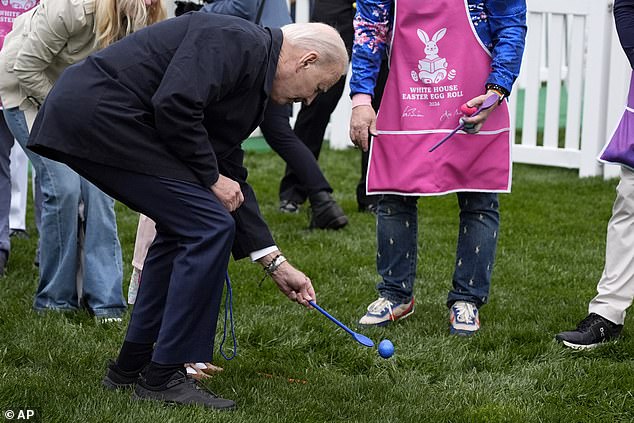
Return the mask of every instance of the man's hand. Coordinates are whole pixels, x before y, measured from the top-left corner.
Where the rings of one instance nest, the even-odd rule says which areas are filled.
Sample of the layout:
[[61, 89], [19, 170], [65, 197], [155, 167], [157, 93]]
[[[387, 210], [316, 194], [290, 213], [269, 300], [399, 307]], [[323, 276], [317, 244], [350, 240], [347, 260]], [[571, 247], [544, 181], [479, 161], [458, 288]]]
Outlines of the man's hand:
[[[481, 111], [478, 115], [471, 117], [463, 116], [462, 120], [465, 124], [463, 130], [468, 133], [473, 134], [477, 133], [479, 131], [490, 114], [490, 113], [498, 107], [497, 101], [494, 105], [487, 109]], [[497, 93], [493, 91], [488, 91], [486, 94], [478, 96], [468, 101], [466, 104], [469, 107], [479, 107], [485, 100], [487, 98], [492, 95], [497, 95]]]
[[222, 175], [220, 175], [216, 183], [211, 186], [212, 191], [228, 211], [231, 212], [235, 211], [244, 201], [244, 197], [241, 191], [239, 183]]
[[283, 262], [271, 275], [272, 279], [274, 280], [281, 292], [285, 294], [291, 301], [295, 301], [307, 307], [310, 307], [308, 301], [317, 299], [310, 279], [302, 272], [296, 269], [289, 262]]
[[350, 138], [353, 143], [364, 151], [368, 150], [369, 135], [375, 136], [377, 135], [376, 124], [376, 114], [371, 105], [360, 105], [353, 108], [350, 123]]
[[[269, 274], [279, 288], [291, 301], [295, 301], [307, 307], [311, 307], [307, 301], [316, 300], [316, 296], [310, 280], [304, 273], [294, 268], [288, 261], [284, 261], [271, 273]], [[265, 267], [272, 263], [274, 259], [281, 254], [277, 250], [257, 260]]]

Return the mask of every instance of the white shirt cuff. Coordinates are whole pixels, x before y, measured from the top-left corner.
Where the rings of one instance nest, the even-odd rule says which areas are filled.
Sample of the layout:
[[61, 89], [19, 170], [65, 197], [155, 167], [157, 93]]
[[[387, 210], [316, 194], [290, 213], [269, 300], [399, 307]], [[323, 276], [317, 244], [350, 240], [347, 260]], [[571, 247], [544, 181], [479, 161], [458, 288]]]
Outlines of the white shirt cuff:
[[263, 249], [254, 251], [250, 253], [250, 257], [252, 261], [253, 262], [254, 262], [263, 257], [275, 251], [279, 250], [277, 246], [274, 245]]

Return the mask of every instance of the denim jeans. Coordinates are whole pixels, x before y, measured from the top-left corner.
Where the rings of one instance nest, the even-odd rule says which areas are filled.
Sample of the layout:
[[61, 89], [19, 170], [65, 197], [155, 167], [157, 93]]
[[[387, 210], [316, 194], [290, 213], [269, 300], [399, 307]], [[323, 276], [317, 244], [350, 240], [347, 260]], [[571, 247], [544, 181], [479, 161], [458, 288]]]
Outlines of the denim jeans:
[[[80, 306], [76, 285], [78, 276], [82, 281], [82, 296], [85, 304], [96, 316], [118, 317], [127, 309], [122, 290], [122, 264], [121, 249], [118, 238], [113, 200], [64, 164], [40, 156], [25, 148], [28, 137], [28, 129], [23, 112], [17, 108], [4, 109], [6, 121], [17, 140], [25, 150], [39, 176], [43, 197], [40, 240], [40, 280], [33, 306], [34, 310], [76, 310]], [[79, 215], [79, 204], [83, 201], [85, 233], [83, 251], [78, 247]]]
[[8, 256], [10, 250], [9, 227], [9, 221], [11, 201], [11, 185], [10, 162], [10, 152], [14, 142], [14, 138], [9, 130], [3, 117], [0, 115], [0, 207], [0, 251]]
[[[460, 219], [456, 258], [452, 289], [449, 293], [447, 302], [448, 306], [459, 300], [473, 302], [478, 308], [488, 301], [491, 277], [496, 251], [499, 222], [499, 205], [496, 193], [463, 192], [457, 194], [460, 211]], [[417, 263], [417, 197], [411, 196], [383, 195], [379, 200], [377, 210], [377, 270], [382, 279], [377, 286], [380, 296], [399, 303], [410, 301], [413, 295]]]

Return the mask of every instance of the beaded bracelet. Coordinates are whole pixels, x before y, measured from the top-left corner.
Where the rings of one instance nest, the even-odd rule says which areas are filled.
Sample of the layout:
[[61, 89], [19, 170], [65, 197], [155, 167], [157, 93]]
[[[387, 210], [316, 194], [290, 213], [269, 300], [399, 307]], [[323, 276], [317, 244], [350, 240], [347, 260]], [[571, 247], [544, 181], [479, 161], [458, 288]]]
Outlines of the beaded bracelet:
[[273, 273], [279, 268], [281, 264], [287, 261], [286, 257], [281, 254], [279, 254], [267, 265], [263, 268], [263, 270], [265, 274], [259, 283], [260, 285], [264, 281], [267, 276], [272, 276]]

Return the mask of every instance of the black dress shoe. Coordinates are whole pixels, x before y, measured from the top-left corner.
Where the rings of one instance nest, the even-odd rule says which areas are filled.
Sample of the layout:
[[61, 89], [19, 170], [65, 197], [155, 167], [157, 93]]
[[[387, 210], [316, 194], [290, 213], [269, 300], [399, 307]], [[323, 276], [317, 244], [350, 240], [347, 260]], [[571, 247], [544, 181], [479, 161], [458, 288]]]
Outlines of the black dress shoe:
[[140, 377], [134, 391], [133, 398], [140, 400], [151, 400], [158, 401], [170, 404], [195, 405], [199, 405], [218, 410], [232, 410], [236, 408], [235, 402], [231, 400], [221, 398], [201, 386], [193, 379], [187, 376], [183, 371], [179, 370], [173, 374], [165, 384], [158, 386], [151, 386], [147, 384], [143, 376]]
[[136, 383], [140, 376], [140, 372], [130, 372], [122, 370], [113, 360], [109, 360], [105, 377], [102, 381], [102, 385], [109, 390], [113, 390], [129, 388], [133, 387]]
[[335, 201], [330, 193], [326, 191], [322, 191], [309, 196], [311, 212], [310, 229], [340, 229], [348, 224], [348, 220], [342, 209]]

